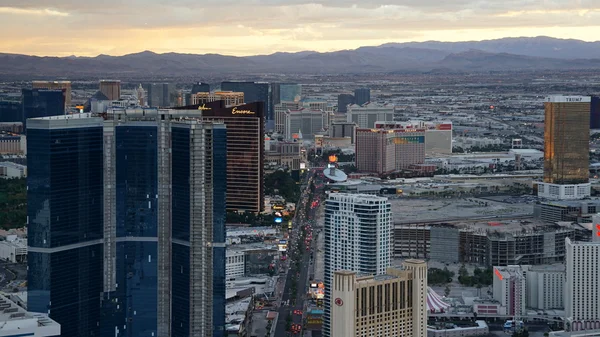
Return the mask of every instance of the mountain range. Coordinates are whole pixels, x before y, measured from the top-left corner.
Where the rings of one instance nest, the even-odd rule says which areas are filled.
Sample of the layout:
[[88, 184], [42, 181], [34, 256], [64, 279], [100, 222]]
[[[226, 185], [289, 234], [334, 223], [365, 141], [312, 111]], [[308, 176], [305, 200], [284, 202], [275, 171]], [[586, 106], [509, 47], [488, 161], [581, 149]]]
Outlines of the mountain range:
[[240, 57], [215, 54], [204, 54], [156, 53], [148, 51], [120, 56], [101, 55], [94, 57], [45, 57], [0, 53], [0, 76], [95, 76], [118, 75], [122, 77], [191, 75], [203, 75], [225, 73], [243, 73], [247, 74], [268, 73], [331, 74], [381, 72], [426, 72], [437, 71], [460, 72], [550, 70], [600, 69], [600, 42], [587, 42], [578, 40], [543, 37], [526, 38], [522, 37], [468, 42], [441, 42], [435, 41], [400, 43], [388, 43], [380, 46], [368, 47], [324, 53], [311, 51]]

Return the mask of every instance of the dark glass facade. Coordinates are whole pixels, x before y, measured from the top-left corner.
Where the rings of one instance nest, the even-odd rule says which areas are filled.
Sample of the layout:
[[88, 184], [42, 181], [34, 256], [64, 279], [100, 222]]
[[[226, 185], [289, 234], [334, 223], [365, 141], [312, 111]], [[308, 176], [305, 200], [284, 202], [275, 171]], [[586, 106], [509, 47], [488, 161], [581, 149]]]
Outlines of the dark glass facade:
[[173, 240], [172, 247], [172, 321], [171, 325], [172, 337], [185, 337], [190, 336], [190, 254], [189, 250], [190, 232], [190, 138], [189, 129], [183, 128], [173, 128], [171, 133], [172, 151], [172, 233]]
[[213, 132], [213, 147], [212, 151], [213, 159], [213, 248], [213, 322], [214, 326], [213, 337], [225, 337], [225, 304], [226, 286], [225, 282], [226, 274], [226, 250], [225, 246], [226, 234], [226, 202], [227, 180], [227, 146], [228, 142], [226, 129], [215, 129]]
[[207, 83], [197, 82], [192, 85], [191, 94], [195, 94], [199, 92], [210, 92], [210, 85]]
[[600, 129], [600, 97], [598, 96], [592, 96], [591, 99], [590, 120], [590, 128], [593, 129]]
[[221, 83], [221, 90], [226, 91], [244, 92], [244, 99], [246, 103], [258, 102], [262, 102], [266, 108], [265, 113], [266, 112], [265, 116], [267, 120], [274, 120], [274, 113], [272, 109], [272, 97], [269, 83], [251, 82], [230, 82], [226, 81]]
[[[283, 102], [292, 102], [300, 99], [302, 94], [302, 87], [300, 84], [290, 83], [272, 83], [271, 86], [272, 99], [270, 109], [274, 115], [274, 106]], [[272, 118], [275, 119], [275, 117]]]
[[355, 103], [359, 105], [362, 105], [366, 103], [371, 101], [370, 93], [370, 89], [368, 88], [357, 88], [359, 89], [355, 89], [354, 93]]
[[21, 115], [24, 128], [26, 128], [26, 119], [33, 118], [53, 116], [64, 115], [65, 113], [65, 90], [35, 89], [22, 89], [22, 115]]
[[158, 288], [157, 263], [158, 259], [157, 236], [158, 231], [157, 218], [158, 169], [157, 128], [155, 124], [150, 126], [138, 125], [124, 125], [115, 127], [116, 203], [116, 281], [118, 286], [113, 296], [118, 307], [123, 308], [114, 319], [120, 327], [118, 336], [138, 337], [156, 335], [157, 331], [157, 298]]
[[152, 83], [143, 85], [143, 87], [147, 94], [147, 105], [153, 107], [168, 107], [173, 106], [177, 99], [177, 93], [174, 84], [164, 83]]
[[80, 122], [81, 127], [68, 126], [64, 121], [32, 121], [28, 133], [28, 238], [28, 310], [36, 312], [49, 313], [51, 318], [60, 323], [63, 337], [99, 336], [100, 299], [102, 292], [103, 232], [103, 144], [101, 120], [92, 119], [87, 126]]
[[347, 106], [351, 104], [354, 104], [355, 100], [354, 96], [350, 94], [341, 94], [339, 95], [338, 96], [338, 112], [346, 113], [347, 111]]
[[4, 101], [0, 101], [0, 123], [15, 122], [23, 122], [21, 103], [17, 102]]
[[[190, 269], [193, 264], [190, 254], [192, 220], [203, 222], [199, 219], [190, 219], [192, 197], [189, 181], [199, 179], [193, 177], [191, 168], [196, 166], [191, 160], [190, 153], [198, 149], [191, 149], [191, 136], [190, 129], [185, 127], [173, 127], [171, 131], [172, 153], [172, 269], [172, 319], [171, 328], [173, 337], [190, 337], [191, 318], [194, 314], [190, 311], [192, 303], [191, 283], [200, 281], [194, 279]], [[206, 129], [206, 158], [204, 170], [208, 176], [204, 182], [204, 186], [212, 189], [212, 251], [212, 266], [207, 266], [212, 272], [212, 336], [219, 337], [224, 336], [225, 318], [225, 229], [226, 207], [227, 173], [227, 131], [223, 128]], [[198, 207], [196, 214], [202, 214]]]

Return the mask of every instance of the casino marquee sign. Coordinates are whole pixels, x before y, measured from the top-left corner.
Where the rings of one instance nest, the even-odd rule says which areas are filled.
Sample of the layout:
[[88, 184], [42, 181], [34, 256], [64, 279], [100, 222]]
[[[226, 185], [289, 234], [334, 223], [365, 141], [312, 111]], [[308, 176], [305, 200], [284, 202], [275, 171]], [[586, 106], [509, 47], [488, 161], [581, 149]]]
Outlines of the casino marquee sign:
[[260, 118], [264, 117], [264, 102], [254, 102], [232, 107], [226, 107], [223, 100], [219, 101], [210, 102], [201, 104], [172, 108], [176, 110], [201, 110], [203, 116], [212, 117], [237, 117]]

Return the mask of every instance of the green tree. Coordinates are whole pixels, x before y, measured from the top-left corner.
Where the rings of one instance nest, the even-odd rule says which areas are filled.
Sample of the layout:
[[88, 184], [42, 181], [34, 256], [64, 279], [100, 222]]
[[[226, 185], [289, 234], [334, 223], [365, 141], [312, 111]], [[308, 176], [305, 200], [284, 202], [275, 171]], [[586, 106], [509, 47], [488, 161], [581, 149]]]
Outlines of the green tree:
[[289, 202], [295, 202], [299, 199], [300, 195], [300, 187], [292, 177], [288, 171], [279, 170], [265, 176], [264, 184], [265, 188], [265, 193], [270, 195], [274, 195], [276, 194], [280, 195], [284, 198]]
[[8, 229], [24, 227], [26, 224], [27, 208], [26, 178], [15, 178], [13, 179], [0, 179], [0, 227], [3, 229]]

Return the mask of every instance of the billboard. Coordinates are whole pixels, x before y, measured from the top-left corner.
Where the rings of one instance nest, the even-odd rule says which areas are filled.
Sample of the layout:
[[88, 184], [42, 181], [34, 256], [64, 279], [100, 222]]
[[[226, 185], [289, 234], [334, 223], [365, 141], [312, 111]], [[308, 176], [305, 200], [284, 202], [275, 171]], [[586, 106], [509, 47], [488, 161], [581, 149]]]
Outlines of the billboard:
[[283, 252], [287, 251], [287, 240], [280, 240], [278, 244], [278, 250], [279, 252]]

